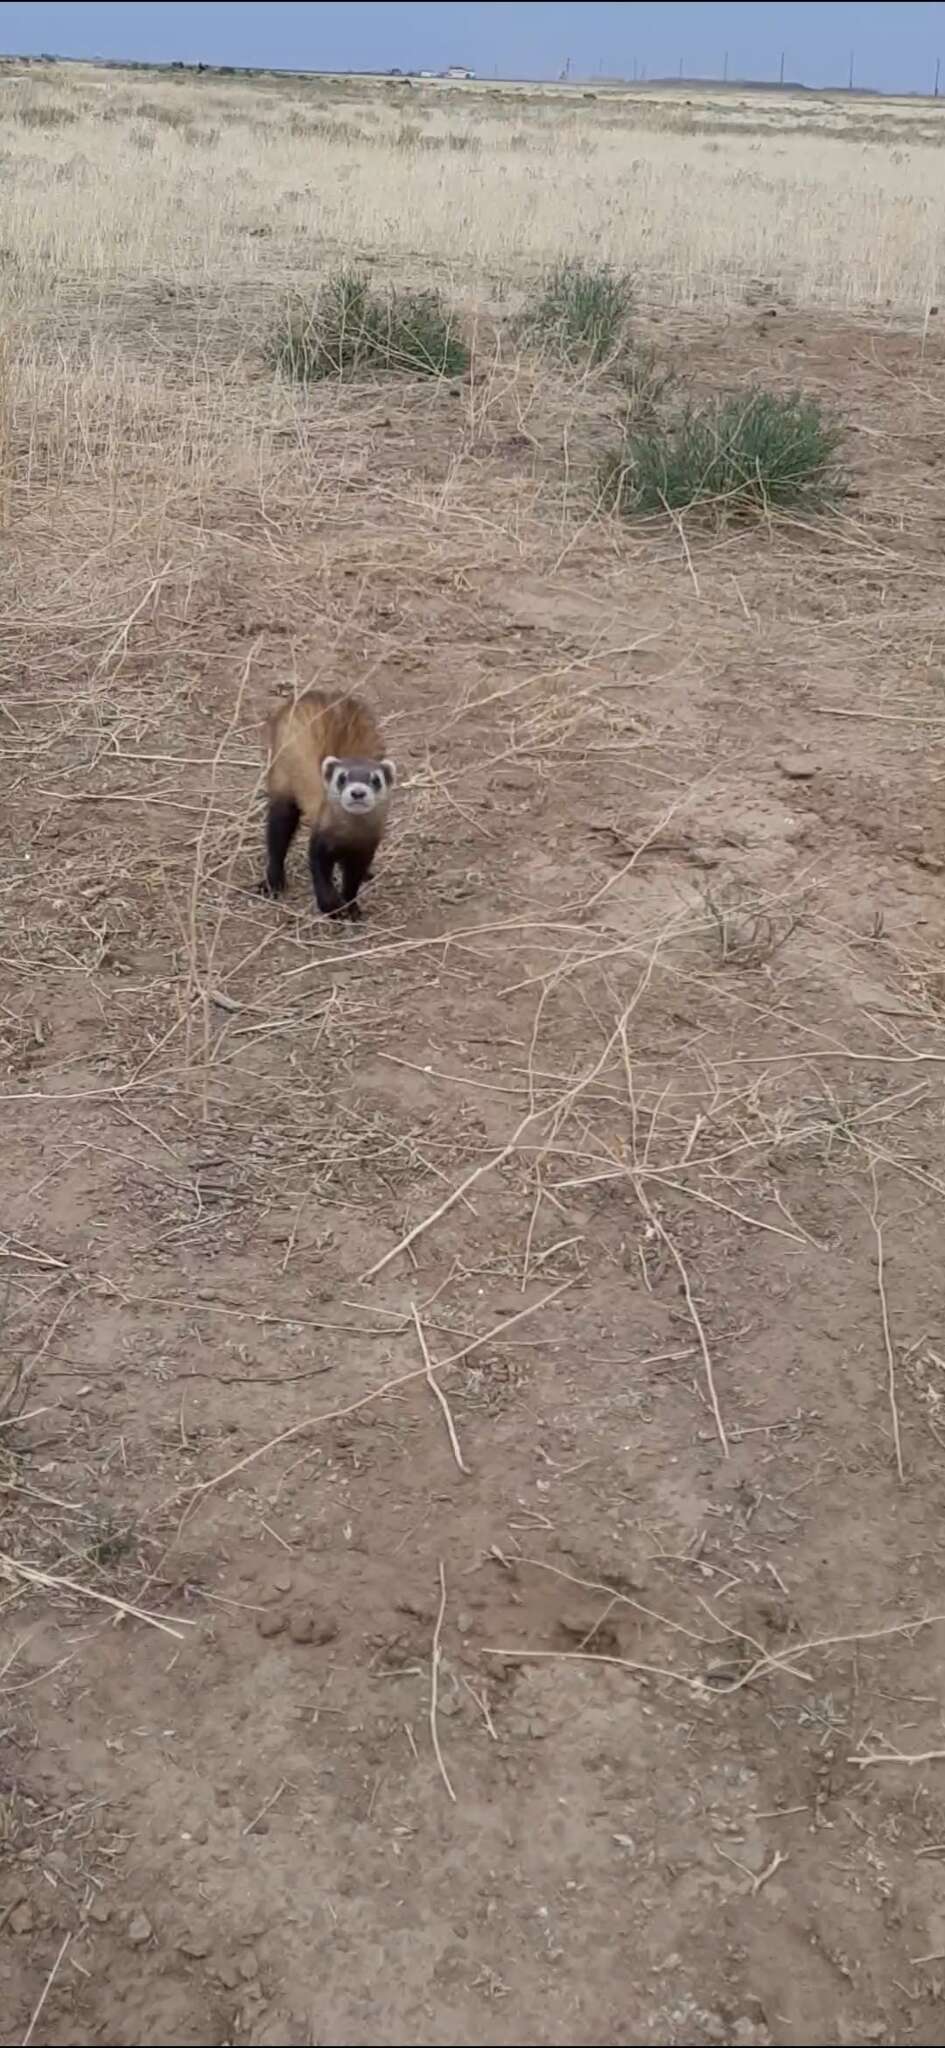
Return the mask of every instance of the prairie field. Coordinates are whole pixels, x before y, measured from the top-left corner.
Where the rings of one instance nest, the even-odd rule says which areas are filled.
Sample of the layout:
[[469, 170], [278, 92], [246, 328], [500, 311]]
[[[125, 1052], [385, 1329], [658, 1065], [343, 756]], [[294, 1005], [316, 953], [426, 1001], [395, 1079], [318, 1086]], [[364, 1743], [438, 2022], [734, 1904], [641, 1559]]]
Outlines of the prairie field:
[[[0, 1053], [0, 2042], [146, 2044], [835, 2044], [939, 2042], [945, 1977], [945, 1280], [945, 614], [945, 116], [939, 103], [832, 94], [200, 74], [0, 63]], [[392, 818], [357, 924], [317, 916], [300, 845], [282, 902], [261, 896], [265, 713], [309, 684], [368, 698], [399, 770]], [[710, 483], [720, 419], [767, 434], [725, 488]], [[371, 342], [311, 343], [315, 316], [380, 306]], [[804, 433], [814, 491], [765, 466], [785, 420]], [[575, 280], [603, 326], [569, 339], [549, 309]], [[394, 345], [421, 318], [451, 353]]]

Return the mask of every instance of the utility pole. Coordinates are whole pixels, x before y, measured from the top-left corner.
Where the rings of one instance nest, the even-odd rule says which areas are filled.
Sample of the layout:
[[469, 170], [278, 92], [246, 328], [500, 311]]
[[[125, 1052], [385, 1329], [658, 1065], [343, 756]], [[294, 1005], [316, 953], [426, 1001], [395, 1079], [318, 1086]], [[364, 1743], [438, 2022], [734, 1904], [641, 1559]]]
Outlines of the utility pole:
[[854, 52], [851, 48], [849, 63], [849, 68], [848, 89], [853, 91], [854, 75]]
[[780, 57], [779, 82], [779, 85], [783, 86], [784, 78], [785, 52], [782, 50]]
[[939, 56], [936, 60], [933, 96], [936, 100], [939, 96], [939, 84], [941, 60]]
[[727, 49], [724, 54], [723, 65], [723, 82], [727, 82], [728, 78], [728, 68], [729, 54]]

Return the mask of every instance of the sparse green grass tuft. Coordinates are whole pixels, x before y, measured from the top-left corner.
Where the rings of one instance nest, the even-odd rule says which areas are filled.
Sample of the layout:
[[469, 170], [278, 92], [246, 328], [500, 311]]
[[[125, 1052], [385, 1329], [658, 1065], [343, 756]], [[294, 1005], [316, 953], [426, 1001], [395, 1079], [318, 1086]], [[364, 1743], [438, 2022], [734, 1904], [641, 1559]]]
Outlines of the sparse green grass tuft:
[[390, 371], [438, 377], [461, 375], [468, 366], [469, 354], [449, 307], [438, 292], [417, 290], [375, 291], [364, 274], [341, 270], [329, 276], [312, 305], [292, 306], [272, 339], [270, 357], [276, 368], [302, 382]]
[[792, 505], [818, 509], [844, 496], [849, 483], [837, 456], [844, 433], [840, 422], [826, 414], [817, 400], [796, 392], [781, 396], [757, 387], [701, 408], [688, 407], [669, 423], [628, 429], [621, 447], [606, 458], [601, 475], [603, 503], [627, 515], [684, 510], [698, 504], [713, 504], [721, 511], [767, 510]]
[[562, 260], [544, 274], [534, 298], [523, 314], [522, 330], [526, 337], [550, 345], [570, 360], [596, 365], [617, 357], [626, 342], [633, 305], [633, 285], [629, 274], [605, 263], [593, 264], [579, 257]]

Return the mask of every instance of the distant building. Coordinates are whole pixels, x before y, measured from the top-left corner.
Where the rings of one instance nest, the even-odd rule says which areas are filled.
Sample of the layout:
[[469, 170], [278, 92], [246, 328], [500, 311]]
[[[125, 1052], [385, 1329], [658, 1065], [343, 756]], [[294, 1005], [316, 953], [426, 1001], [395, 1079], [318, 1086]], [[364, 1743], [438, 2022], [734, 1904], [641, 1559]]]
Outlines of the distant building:
[[454, 65], [446, 68], [440, 75], [443, 79], [452, 80], [472, 80], [475, 76], [474, 70], [464, 66]]

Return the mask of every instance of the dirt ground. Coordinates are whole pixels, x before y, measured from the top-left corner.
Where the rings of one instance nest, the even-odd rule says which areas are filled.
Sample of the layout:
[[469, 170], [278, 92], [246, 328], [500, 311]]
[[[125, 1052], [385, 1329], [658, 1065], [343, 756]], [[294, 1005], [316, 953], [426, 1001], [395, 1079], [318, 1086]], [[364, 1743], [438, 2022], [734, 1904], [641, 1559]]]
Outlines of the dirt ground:
[[[0, 642], [3, 1133], [0, 1736], [0, 2040], [44, 2043], [937, 2043], [945, 1976], [943, 1069], [945, 1062], [945, 717], [942, 582], [945, 356], [935, 340], [759, 306], [713, 322], [667, 314], [653, 332], [694, 381], [761, 376], [836, 400], [848, 418], [855, 494], [827, 524], [641, 530], [539, 509], [561, 445], [502, 383], [317, 395], [285, 459], [318, 480], [317, 517], [235, 479], [175, 501], [173, 535], [124, 515], [145, 484], [128, 469], [120, 518], [89, 477], [14, 496]], [[260, 717], [292, 676], [367, 689], [403, 778], [395, 820], [357, 929], [317, 922], [300, 853], [284, 906], [258, 898]]]

